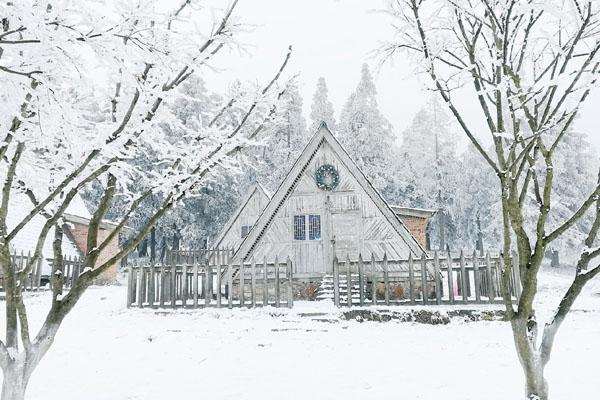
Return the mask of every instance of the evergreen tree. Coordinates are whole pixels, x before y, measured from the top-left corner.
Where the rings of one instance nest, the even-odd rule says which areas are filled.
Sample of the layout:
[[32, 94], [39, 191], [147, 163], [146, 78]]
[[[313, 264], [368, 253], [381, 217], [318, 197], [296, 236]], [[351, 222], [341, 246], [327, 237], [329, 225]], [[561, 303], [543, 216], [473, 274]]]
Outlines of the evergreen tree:
[[475, 245], [478, 238], [479, 230], [477, 219], [479, 219], [484, 249], [486, 251], [499, 250], [495, 247], [501, 242], [502, 234], [502, 222], [501, 215], [498, 211], [501, 206], [495, 194], [498, 189], [497, 177], [487, 166], [485, 160], [470, 143], [459, 158], [460, 167], [457, 171], [457, 190], [452, 209], [457, 235], [453, 244], [455, 249], [463, 249], [470, 252], [475, 249]]
[[296, 84], [289, 86], [281, 101], [279, 108], [279, 117], [265, 134], [266, 138], [265, 146], [258, 149], [258, 165], [254, 177], [270, 191], [275, 191], [290, 169], [309, 139], [306, 127], [306, 121], [302, 113], [303, 100]]
[[448, 243], [452, 248], [457, 240], [455, 203], [460, 189], [458, 184], [459, 168], [456, 152], [457, 133], [453, 130], [449, 118], [435, 98], [431, 98], [415, 116], [410, 127], [404, 133], [399, 155], [395, 160], [396, 180], [396, 186], [395, 201], [408, 206], [428, 208], [439, 210], [431, 226], [431, 239], [435, 247], [445, 248]]
[[[227, 174], [214, 174], [210, 177], [211, 182], [187, 198], [162, 217], [155, 227], [155, 245], [158, 255], [163, 242], [170, 250], [178, 241], [183, 248], [204, 248], [207, 239], [214, 238], [218, 233], [230, 214], [234, 211], [246, 187], [234, 181], [241, 178]], [[223, 103], [223, 98], [219, 95], [208, 91], [201, 77], [193, 75], [178, 89], [185, 95], [176, 100], [172, 108], [177, 119], [161, 125], [172, 141], [176, 141], [189, 132], [198, 131], [210, 123], [210, 118]], [[130, 220], [129, 225], [134, 231], [138, 230], [161, 203], [161, 198], [152, 195], [142, 205]], [[83, 193], [84, 199], [91, 204], [97, 204], [102, 193], [100, 185], [93, 185]], [[127, 211], [126, 203], [116, 202], [106, 215], [109, 220], [119, 220]], [[236, 115], [243, 111], [232, 107], [230, 111], [222, 118], [224, 124], [235, 125]], [[142, 156], [137, 162], [149, 171], [155, 167]], [[153, 154], [158, 150], [150, 147], [146, 149], [146, 154]], [[140, 192], [144, 189], [141, 183], [132, 182]], [[146, 247], [151, 246], [147, 237], [143, 243]]]
[[393, 189], [393, 173], [390, 167], [394, 146], [394, 136], [391, 123], [380, 113], [376, 98], [376, 88], [371, 74], [366, 63], [362, 68], [361, 79], [355, 91], [350, 95], [341, 112], [338, 128], [339, 139], [355, 162], [375, 187], [387, 196]]
[[[572, 215], [590, 193], [580, 189], [594, 187], [598, 177], [598, 156], [588, 139], [586, 134], [572, 130], [565, 135], [561, 144], [557, 149], [553, 164], [555, 173], [553, 183], [554, 196], [549, 221], [551, 226], [556, 227]], [[561, 261], [574, 261], [580, 253], [586, 234], [589, 230], [592, 223], [592, 213], [588, 213], [585, 218], [581, 219], [554, 244], [555, 249], [560, 249], [561, 255]]]
[[321, 76], [317, 82], [317, 87], [313, 96], [310, 116], [312, 123], [310, 130], [311, 133], [315, 132], [319, 125], [324, 121], [332, 130], [335, 126], [334, 110], [332, 104], [328, 98], [328, 91], [325, 79]]

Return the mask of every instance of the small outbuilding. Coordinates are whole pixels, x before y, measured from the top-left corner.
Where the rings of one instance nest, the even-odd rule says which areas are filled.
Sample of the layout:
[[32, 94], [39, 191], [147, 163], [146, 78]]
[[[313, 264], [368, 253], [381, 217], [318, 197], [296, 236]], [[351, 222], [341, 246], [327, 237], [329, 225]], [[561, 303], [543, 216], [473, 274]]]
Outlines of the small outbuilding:
[[[65, 259], [74, 260], [83, 257], [87, 252], [87, 237], [89, 229], [89, 224], [92, 217], [80, 196], [76, 194], [63, 215], [65, 223], [63, 227], [64, 235], [62, 242], [62, 252]], [[11, 251], [19, 255], [23, 253], [24, 257], [33, 252], [37, 244], [38, 238], [46, 221], [42, 215], [35, 215], [15, 236], [11, 243]], [[28, 198], [20, 193], [11, 197], [7, 219], [7, 225], [9, 229], [13, 228], [31, 212], [33, 206]], [[51, 228], [44, 241], [41, 253], [42, 281], [48, 281], [51, 268], [51, 261], [54, 255], [53, 250], [54, 228]], [[115, 237], [103, 251], [97, 262], [98, 266], [113, 257], [120, 250], [118, 242], [119, 238]], [[115, 263], [97, 279], [97, 283], [112, 283], [116, 282], [118, 263]], [[116, 224], [105, 220], [100, 223], [98, 239], [102, 241], [115, 229]]]
[[431, 220], [437, 212], [437, 210], [422, 209], [391, 205], [390, 207], [419, 243], [422, 246], [428, 250], [430, 249], [430, 242], [429, 231]]

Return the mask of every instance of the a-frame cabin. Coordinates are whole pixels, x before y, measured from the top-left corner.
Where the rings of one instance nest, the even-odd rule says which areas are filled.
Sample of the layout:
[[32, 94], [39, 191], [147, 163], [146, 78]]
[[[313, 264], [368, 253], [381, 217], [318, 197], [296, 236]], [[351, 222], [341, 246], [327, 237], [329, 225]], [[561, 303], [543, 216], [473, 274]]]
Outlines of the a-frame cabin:
[[277, 256], [281, 261], [290, 256], [295, 274], [331, 273], [333, 257], [357, 259], [359, 253], [368, 259], [372, 255], [380, 261], [386, 253], [389, 260], [406, 260], [411, 252], [414, 257], [420, 257], [425, 251], [363, 174], [326, 125], [322, 123], [303, 151], [234, 255], [236, 261], [249, 260], [273, 262]]

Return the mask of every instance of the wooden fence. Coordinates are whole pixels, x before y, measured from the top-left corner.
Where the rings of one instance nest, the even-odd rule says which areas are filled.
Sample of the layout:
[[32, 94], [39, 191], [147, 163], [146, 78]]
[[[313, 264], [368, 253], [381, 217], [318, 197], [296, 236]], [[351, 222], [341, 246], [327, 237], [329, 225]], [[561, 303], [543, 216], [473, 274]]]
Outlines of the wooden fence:
[[226, 259], [215, 253], [215, 257], [180, 257], [169, 265], [142, 263], [128, 264], [128, 275], [127, 307], [149, 307], [155, 308], [252, 307], [271, 305], [277, 307], [292, 307], [293, 303], [292, 265], [289, 259], [282, 263], [277, 260], [273, 263], [248, 263], [233, 265], [230, 256]]
[[[23, 289], [30, 291], [38, 291], [44, 289], [51, 289], [51, 281], [50, 276], [53, 259], [46, 259], [38, 258], [32, 270], [28, 275]], [[76, 282], [81, 272], [83, 261], [80, 257], [69, 257], [63, 259], [62, 271], [64, 278], [63, 287], [67, 289], [71, 288]], [[25, 268], [32, 258], [30, 251], [26, 254], [23, 252], [18, 253], [15, 251], [11, 256], [12, 264], [15, 271], [19, 271]], [[4, 278], [0, 270], [0, 279], [2, 282], [2, 288], [4, 291]]]
[[[313, 276], [295, 275], [289, 258], [284, 262], [252, 262], [241, 264], [232, 264], [230, 251], [214, 251], [178, 252], [170, 256], [168, 264], [156, 264], [142, 260], [128, 264], [127, 307], [156, 308], [253, 307], [269, 305], [277, 307], [293, 307], [294, 283], [321, 281], [320, 291], [329, 293], [336, 306], [477, 304], [502, 302], [502, 258], [498, 256], [479, 256], [474, 253], [470, 256], [446, 254], [423, 255], [421, 259], [388, 260], [386, 255], [380, 260], [359, 258], [352, 261], [348, 256], [343, 260], [334, 259], [333, 274], [322, 274]], [[521, 292], [518, 263], [514, 264], [509, 280], [512, 301], [518, 300]]]
[[[492, 257], [489, 253], [485, 256], [466, 256], [462, 253], [456, 258], [450, 254], [440, 255], [435, 251], [433, 257], [423, 256], [419, 259], [413, 259], [411, 255], [407, 260], [387, 260], [386, 255], [378, 262], [374, 258], [364, 261], [360, 255], [358, 260], [350, 260], [348, 256], [343, 260], [334, 259], [333, 278], [333, 289], [334, 303], [338, 306], [350, 306], [355, 305], [366, 306], [383, 304], [388, 305], [417, 304], [430, 305], [499, 303], [503, 302], [501, 291], [502, 285], [502, 257]], [[513, 262], [513, 269], [509, 278], [511, 298], [514, 302], [519, 299], [522, 290], [517, 262]]]

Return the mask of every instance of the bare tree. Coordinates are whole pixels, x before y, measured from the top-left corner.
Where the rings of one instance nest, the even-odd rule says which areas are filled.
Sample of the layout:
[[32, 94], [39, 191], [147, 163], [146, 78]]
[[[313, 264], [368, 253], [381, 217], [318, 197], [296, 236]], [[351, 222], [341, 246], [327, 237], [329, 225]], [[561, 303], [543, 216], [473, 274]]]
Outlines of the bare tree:
[[[6, 299], [6, 336], [0, 343], [0, 366], [3, 372], [2, 400], [23, 399], [30, 376], [51, 346], [62, 322], [94, 280], [135, 247], [148, 233], [154, 224], [179, 201], [205, 184], [214, 175], [240, 163], [239, 155], [276, 116], [278, 99], [285, 93], [288, 84], [279, 84], [291, 54], [291, 48], [272, 79], [265, 85], [236, 92], [199, 132], [186, 130], [167, 106], [181, 95], [177, 89], [189, 76], [206, 72], [211, 60], [224, 49], [237, 46], [236, 37], [243, 27], [234, 15], [237, 0], [218, 13], [199, 7], [193, 0], [183, 0], [171, 11], [159, 11], [159, 2], [112, 1], [118, 16], [103, 8], [82, 11], [59, 2], [26, 1], [0, 3], [0, 86], [6, 88], [0, 96], [1, 171], [0, 236], [0, 263]], [[63, 214], [75, 196], [92, 182], [102, 183], [102, 194], [90, 221], [83, 271], [69, 292], [62, 293], [62, 238]], [[29, 325], [23, 285], [42, 254], [43, 246], [51, 230], [53, 234], [52, 297], [48, 314], [37, 332]], [[151, 196], [161, 199], [161, 204], [148, 217], [142, 227], [124, 247], [105, 261], [100, 257], [108, 246], [125, 228], [140, 206]], [[12, 240], [41, 215], [45, 220], [31, 257], [25, 266], [15, 265], [10, 255]], [[111, 233], [103, 240], [98, 234], [102, 219], [115, 201], [126, 202], [126, 210]], [[8, 224], [14, 196], [26, 196], [32, 204], [27, 215], [14, 224]], [[102, 104], [105, 120], [90, 122], [88, 106]], [[243, 111], [227, 122], [222, 120], [234, 104]], [[178, 137], [167, 136], [161, 124], [174, 124]], [[210, 27], [208, 32], [195, 32], [197, 24]], [[134, 161], [145, 159], [144, 165]], [[130, 189], [144, 187], [142, 191]]]
[[[590, 194], [571, 216], [561, 221], [552, 222], [554, 155], [570, 131], [574, 121], [589, 94], [597, 85], [600, 60], [600, 24], [597, 3], [589, 1], [479, 0], [392, 0], [386, 11], [394, 20], [397, 37], [381, 48], [384, 60], [401, 51], [409, 54], [443, 100], [469, 140], [497, 175], [503, 225], [503, 250], [502, 293], [519, 360], [525, 375], [527, 397], [533, 399], [548, 399], [548, 385], [544, 376], [544, 369], [550, 358], [556, 333], [585, 284], [600, 272], [597, 259], [600, 249], [594, 246], [600, 226], [600, 186], [584, 188]], [[574, 278], [551, 319], [539, 331], [534, 306], [540, 269], [546, 248], [587, 214], [594, 214], [579, 262], [574, 267]], [[511, 250], [516, 250], [523, 288], [519, 304], [513, 305], [509, 289], [512, 264]], [[456, 98], [467, 99], [468, 105], [478, 109], [481, 125], [471, 123]], [[530, 215], [527, 219], [526, 206], [531, 200], [536, 204]], [[487, 134], [482, 134], [478, 126], [483, 126]]]

